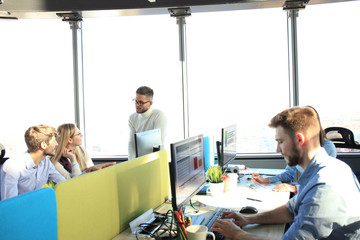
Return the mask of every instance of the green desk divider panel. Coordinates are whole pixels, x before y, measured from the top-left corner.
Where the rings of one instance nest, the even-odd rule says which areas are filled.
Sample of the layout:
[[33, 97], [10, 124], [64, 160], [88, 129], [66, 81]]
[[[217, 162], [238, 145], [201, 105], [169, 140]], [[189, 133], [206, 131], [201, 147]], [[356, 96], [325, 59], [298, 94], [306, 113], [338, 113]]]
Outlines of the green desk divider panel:
[[58, 210], [58, 240], [76, 240], [80, 239], [95, 240], [102, 240], [111, 239], [129, 227], [129, 222], [149, 209], [158, 207], [170, 196], [170, 183], [168, 163], [166, 150], [153, 153], [94, 172], [82, 175], [72, 179], [67, 180], [56, 185], [55, 188]]
[[48, 240], [58, 240], [57, 227], [57, 214], [55, 193], [53, 189], [47, 187], [19, 195], [15, 197], [0, 201], [0, 240], [21, 240], [25, 239]]

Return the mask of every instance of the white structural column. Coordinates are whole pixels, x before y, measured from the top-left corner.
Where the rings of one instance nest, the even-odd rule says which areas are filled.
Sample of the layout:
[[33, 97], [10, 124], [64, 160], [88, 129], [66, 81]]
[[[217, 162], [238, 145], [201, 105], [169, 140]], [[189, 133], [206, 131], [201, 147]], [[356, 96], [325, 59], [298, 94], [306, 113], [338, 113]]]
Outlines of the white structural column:
[[282, 8], [287, 12], [287, 25], [288, 47], [288, 61], [289, 83], [289, 107], [299, 106], [299, 78], [298, 74], [299, 70], [298, 64], [298, 60], [297, 29], [297, 18], [299, 14], [299, 9], [304, 9], [309, 0], [286, 0]]
[[292, 9], [287, 11], [288, 41], [288, 58], [289, 80], [289, 103], [290, 107], [297, 106], [299, 105], [299, 88], [298, 65], [297, 42], [297, 23], [298, 9]]
[[169, 10], [171, 16], [176, 18], [176, 21], [178, 25], [179, 33], [179, 58], [181, 66], [182, 80], [183, 114], [183, 120], [184, 138], [188, 138], [190, 134], [189, 133], [189, 114], [188, 91], [188, 87], [187, 64], [187, 59], [186, 36], [186, 22], [185, 18], [191, 15], [190, 8], [174, 8]]
[[[82, 26], [82, 17], [77, 13], [59, 13], [58, 16], [63, 18], [63, 21], [69, 22], [72, 33], [73, 60], [73, 69], [74, 91], [74, 100], [75, 122], [78, 128], [84, 133], [86, 132], [85, 125], [85, 116], [84, 93], [84, 89], [83, 66], [83, 49]], [[86, 138], [83, 138], [83, 144], [86, 148]]]

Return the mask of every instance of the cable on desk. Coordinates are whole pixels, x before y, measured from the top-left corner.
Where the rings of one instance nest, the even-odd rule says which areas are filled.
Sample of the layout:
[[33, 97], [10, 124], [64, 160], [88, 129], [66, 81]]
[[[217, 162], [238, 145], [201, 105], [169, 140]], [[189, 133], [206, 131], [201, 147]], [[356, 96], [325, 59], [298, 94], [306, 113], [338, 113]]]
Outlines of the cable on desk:
[[[175, 235], [176, 237], [176, 233], [173, 228], [173, 222], [174, 222], [173, 218], [173, 214], [172, 210], [168, 210], [166, 214], [163, 214], [155, 212], [154, 213], [158, 215], [157, 218], [161, 219], [161, 223], [143, 223], [138, 226], [139, 229], [147, 235], [158, 240], [162, 240], [167, 239], [172, 240], [177, 238], [172, 235]], [[150, 227], [157, 227], [158, 225], [158, 227], [152, 234], [152, 232], [145, 229], [143, 228]], [[139, 240], [138, 235], [139, 231], [137, 229], [136, 234], [136, 239]], [[171, 219], [170, 223], [170, 227], [167, 221], [169, 218]], [[168, 233], [168, 235], [164, 236], [162, 236], [166, 233]]]
[[199, 211], [200, 210], [196, 208], [193, 204], [191, 198], [190, 200], [190, 206], [194, 209], [195, 213], [198, 213]]
[[[172, 240], [173, 238], [173, 231], [176, 237], [176, 233], [174, 231], [173, 226], [174, 220], [173, 216], [173, 212], [172, 210], [168, 210], [165, 216], [164, 221], [163, 223], [167, 230], [169, 234], [170, 235], [166, 238]], [[165, 220], [169, 219], [169, 216], [171, 216], [170, 226], [168, 226], [168, 224]], [[166, 231], [163, 232], [163, 233], [164, 234]]]

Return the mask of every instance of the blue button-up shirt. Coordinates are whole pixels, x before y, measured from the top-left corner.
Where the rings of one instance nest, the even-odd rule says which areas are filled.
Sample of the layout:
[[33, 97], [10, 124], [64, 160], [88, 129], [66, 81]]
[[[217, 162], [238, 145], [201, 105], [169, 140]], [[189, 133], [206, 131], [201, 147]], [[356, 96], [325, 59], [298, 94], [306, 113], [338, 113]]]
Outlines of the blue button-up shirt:
[[269, 177], [270, 183], [274, 183], [279, 181], [284, 182], [290, 182], [295, 179], [294, 178], [297, 168], [296, 166], [291, 167], [287, 165], [284, 172], [281, 173], [274, 176]]
[[[286, 205], [288, 209], [294, 216], [294, 220], [291, 226], [281, 239], [314, 239], [325, 238], [331, 235], [341, 234], [341, 239], [357, 239], [360, 235], [360, 229], [356, 226], [359, 224], [351, 224], [356, 222], [360, 223], [360, 188], [358, 180], [348, 165], [341, 161], [327, 155], [324, 149], [322, 149], [309, 164], [298, 181], [300, 185], [298, 189], [298, 194], [290, 200]], [[348, 228], [343, 227], [348, 225]]]
[[0, 171], [0, 184], [1, 200], [2, 200], [16, 196], [20, 194], [35, 190], [40, 188], [50, 180], [56, 183], [58, 183], [66, 179], [57, 171], [52, 163], [48, 157], [47, 157], [36, 166], [29, 153], [27, 152], [22, 155], [12, 158], [8, 159], [3, 165]]

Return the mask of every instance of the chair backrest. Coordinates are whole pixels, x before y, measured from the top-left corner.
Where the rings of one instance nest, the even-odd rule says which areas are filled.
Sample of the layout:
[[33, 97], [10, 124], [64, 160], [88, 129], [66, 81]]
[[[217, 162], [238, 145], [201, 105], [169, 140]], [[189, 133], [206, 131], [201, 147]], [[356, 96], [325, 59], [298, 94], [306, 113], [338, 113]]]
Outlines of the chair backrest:
[[332, 141], [337, 148], [347, 148], [360, 149], [360, 144], [355, 143], [354, 135], [352, 131], [346, 128], [340, 127], [329, 127], [325, 129], [324, 130], [327, 138]]
[[4, 145], [0, 143], [0, 165], [4, 163], [5, 159], [5, 151], [6, 153]]
[[57, 210], [55, 193], [52, 188], [43, 188], [37, 190], [22, 194], [18, 196], [1, 201], [0, 202], [0, 239], [12, 240], [25, 239], [48, 240], [58, 240], [57, 223]]

